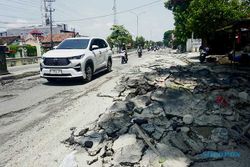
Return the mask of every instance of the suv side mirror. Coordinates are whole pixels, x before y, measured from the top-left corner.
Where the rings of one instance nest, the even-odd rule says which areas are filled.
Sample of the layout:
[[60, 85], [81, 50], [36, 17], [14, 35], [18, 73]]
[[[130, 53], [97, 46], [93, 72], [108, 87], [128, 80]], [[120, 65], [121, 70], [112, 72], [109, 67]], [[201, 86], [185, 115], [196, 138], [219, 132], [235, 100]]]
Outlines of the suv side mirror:
[[54, 46], [53, 49], [57, 49], [58, 46]]
[[98, 45], [92, 45], [91, 50], [95, 50], [100, 48], [99, 47]]

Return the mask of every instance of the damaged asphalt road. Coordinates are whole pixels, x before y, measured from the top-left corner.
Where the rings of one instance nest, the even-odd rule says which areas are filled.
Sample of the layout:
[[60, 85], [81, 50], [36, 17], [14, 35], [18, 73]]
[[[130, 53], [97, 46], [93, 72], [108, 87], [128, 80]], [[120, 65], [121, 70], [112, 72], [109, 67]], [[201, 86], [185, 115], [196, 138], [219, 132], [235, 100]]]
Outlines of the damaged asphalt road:
[[[145, 53], [141, 60], [135, 55], [131, 56], [127, 65], [121, 65], [119, 59], [114, 60], [114, 68], [111, 73], [98, 75], [91, 83], [83, 84], [75, 81], [55, 84], [48, 84], [45, 80], [35, 77], [6, 82], [0, 86], [0, 166], [37, 166], [42, 167], [53, 166], [68, 167], [75, 166], [82, 167], [91, 166], [95, 167], [110, 166], [147, 166], [151, 167], [166, 166], [192, 166], [196, 167], [207, 166], [238, 166], [243, 167], [249, 165], [249, 130], [247, 126], [250, 120], [249, 109], [249, 77], [247, 72], [236, 70], [232, 72], [230, 67], [206, 64], [202, 65], [194, 63], [189, 64], [184, 54], [176, 56], [163, 51]], [[217, 154], [228, 152], [238, 157], [222, 157]]]
[[103, 94], [103, 96], [111, 98], [114, 102], [112, 106], [105, 111], [105, 113], [100, 114], [98, 119], [90, 125], [86, 125], [83, 129], [71, 128], [71, 135], [63, 143], [87, 154], [88, 159], [84, 159], [89, 166], [108, 166], [163, 167], [180, 167], [193, 166], [197, 167], [206, 166], [232, 166], [246, 167], [250, 162], [250, 141], [250, 113], [249, 92], [250, 76], [248, 72], [234, 69], [228, 66], [209, 64], [202, 65], [193, 63], [190, 65], [184, 65], [169, 63], [171, 60], [165, 57], [159, 56], [156, 61], [136, 67], [130, 70], [128, 74], [124, 75], [114, 89], [118, 94]]
[[[71, 81], [54, 84], [49, 84], [46, 80], [38, 78], [38, 76], [31, 77], [18, 80], [9, 80], [0, 85], [0, 161], [0, 166], [45, 166], [59, 166], [67, 154], [71, 153], [72, 150], [61, 143], [68, 134], [70, 128], [75, 127], [79, 129], [97, 119], [99, 115], [105, 111], [113, 102], [113, 98], [107, 97], [105, 95], [113, 96], [116, 92], [112, 91], [119, 81], [120, 77], [129, 73], [132, 68], [141, 65], [147, 64], [156, 60], [155, 53], [145, 53], [143, 58], [138, 60], [138, 56], [134, 55], [130, 56], [128, 65], [120, 65], [120, 59], [114, 59], [114, 67], [112, 72], [107, 74], [103, 73], [96, 77], [92, 82], [85, 84], [75, 81]], [[79, 163], [84, 164], [85, 160], [81, 163], [81, 159], [77, 158]], [[77, 156], [84, 156], [78, 152]]]

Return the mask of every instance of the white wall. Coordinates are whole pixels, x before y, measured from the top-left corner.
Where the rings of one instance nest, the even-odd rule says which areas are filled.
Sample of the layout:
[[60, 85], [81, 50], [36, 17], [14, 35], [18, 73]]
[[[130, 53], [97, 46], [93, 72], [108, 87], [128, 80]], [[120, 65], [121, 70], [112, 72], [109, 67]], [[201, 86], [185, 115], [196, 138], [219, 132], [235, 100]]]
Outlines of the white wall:
[[200, 39], [188, 39], [186, 43], [186, 51], [189, 52], [198, 52], [199, 50], [200, 45], [201, 47], [202, 41], [201, 39]]

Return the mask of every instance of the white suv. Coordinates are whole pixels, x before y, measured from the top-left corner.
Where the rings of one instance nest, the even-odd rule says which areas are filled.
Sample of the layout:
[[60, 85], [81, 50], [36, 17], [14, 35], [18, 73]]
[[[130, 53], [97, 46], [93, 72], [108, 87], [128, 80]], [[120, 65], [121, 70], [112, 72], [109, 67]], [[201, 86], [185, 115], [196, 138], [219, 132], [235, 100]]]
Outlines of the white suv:
[[110, 73], [112, 66], [112, 52], [108, 44], [105, 39], [99, 38], [94, 38], [82, 37], [80, 38], [69, 38], [60, 43], [56, 49], [50, 51], [44, 54], [41, 61], [40, 68], [40, 76], [47, 79], [49, 81], [53, 81], [59, 78], [83, 78], [88, 82], [92, 80], [93, 74], [106, 70]]

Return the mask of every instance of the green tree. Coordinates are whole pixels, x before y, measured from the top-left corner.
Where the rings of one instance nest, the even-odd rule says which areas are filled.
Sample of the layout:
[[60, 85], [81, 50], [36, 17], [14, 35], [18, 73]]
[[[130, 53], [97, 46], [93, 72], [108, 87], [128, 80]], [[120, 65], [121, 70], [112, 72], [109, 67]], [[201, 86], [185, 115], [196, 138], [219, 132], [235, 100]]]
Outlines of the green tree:
[[163, 42], [164, 41], [157, 41], [156, 44], [158, 47], [162, 47], [164, 45]]
[[19, 45], [13, 44], [8, 46], [9, 48], [10, 54], [8, 55], [9, 57], [14, 58], [15, 56], [15, 55], [19, 49]]
[[187, 38], [191, 37], [193, 31], [196, 37], [201, 38], [206, 42], [208, 37], [216, 31], [217, 29], [222, 27], [242, 18], [249, 16], [250, 10], [250, 0], [169, 0], [165, 3], [165, 7], [173, 12], [175, 21], [175, 27], [174, 34], [176, 39], [173, 43], [184, 46], [186, 42]]
[[136, 38], [135, 43], [135, 47], [142, 46], [144, 49], [145, 43], [145, 38], [141, 36], [137, 37]]
[[169, 1], [165, 2], [165, 7], [173, 12], [174, 17], [175, 21], [174, 25], [175, 25], [174, 35], [175, 37], [175, 42], [174, 40], [175, 45], [181, 45], [184, 47], [188, 38], [190, 37], [192, 32], [188, 29], [187, 24], [187, 19], [189, 14], [188, 12], [188, 8], [192, 0], [167, 0]]
[[214, 33], [217, 29], [221, 28], [235, 21], [245, 17], [249, 14], [250, 10], [250, 7], [244, 4], [248, 2], [247, 1], [243, 2], [240, 0], [194, 0], [190, 3], [189, 10], [189, 15], [187, 19], [187, 26], [194, 34], [200, 38], [202, 38], [205, 44], [208, 39], [210, 35]]
[[27, 56], [31, 57], [36, 56], [37, 56], [37, 50], [35, 46], [27, 45], [26, 45], [23, 47], [27, 49]]
[[107, 40], [113, 49], [113, 47], [118, 47], [120, 49], [123, 44], [130, 45], [133, 43], [132, 36], [129, 32], [128, 29], [127, 31], [123, 25], [113, 25], [112, 29], [111, 27], [111, 31], [112, 31], [110, 36], [108, 36]]
[[164, 33], [163, 42], [164, 46], [171, 47], [172, 47], [172, 36], [174, 31], [173, 30], [169, 30]]

